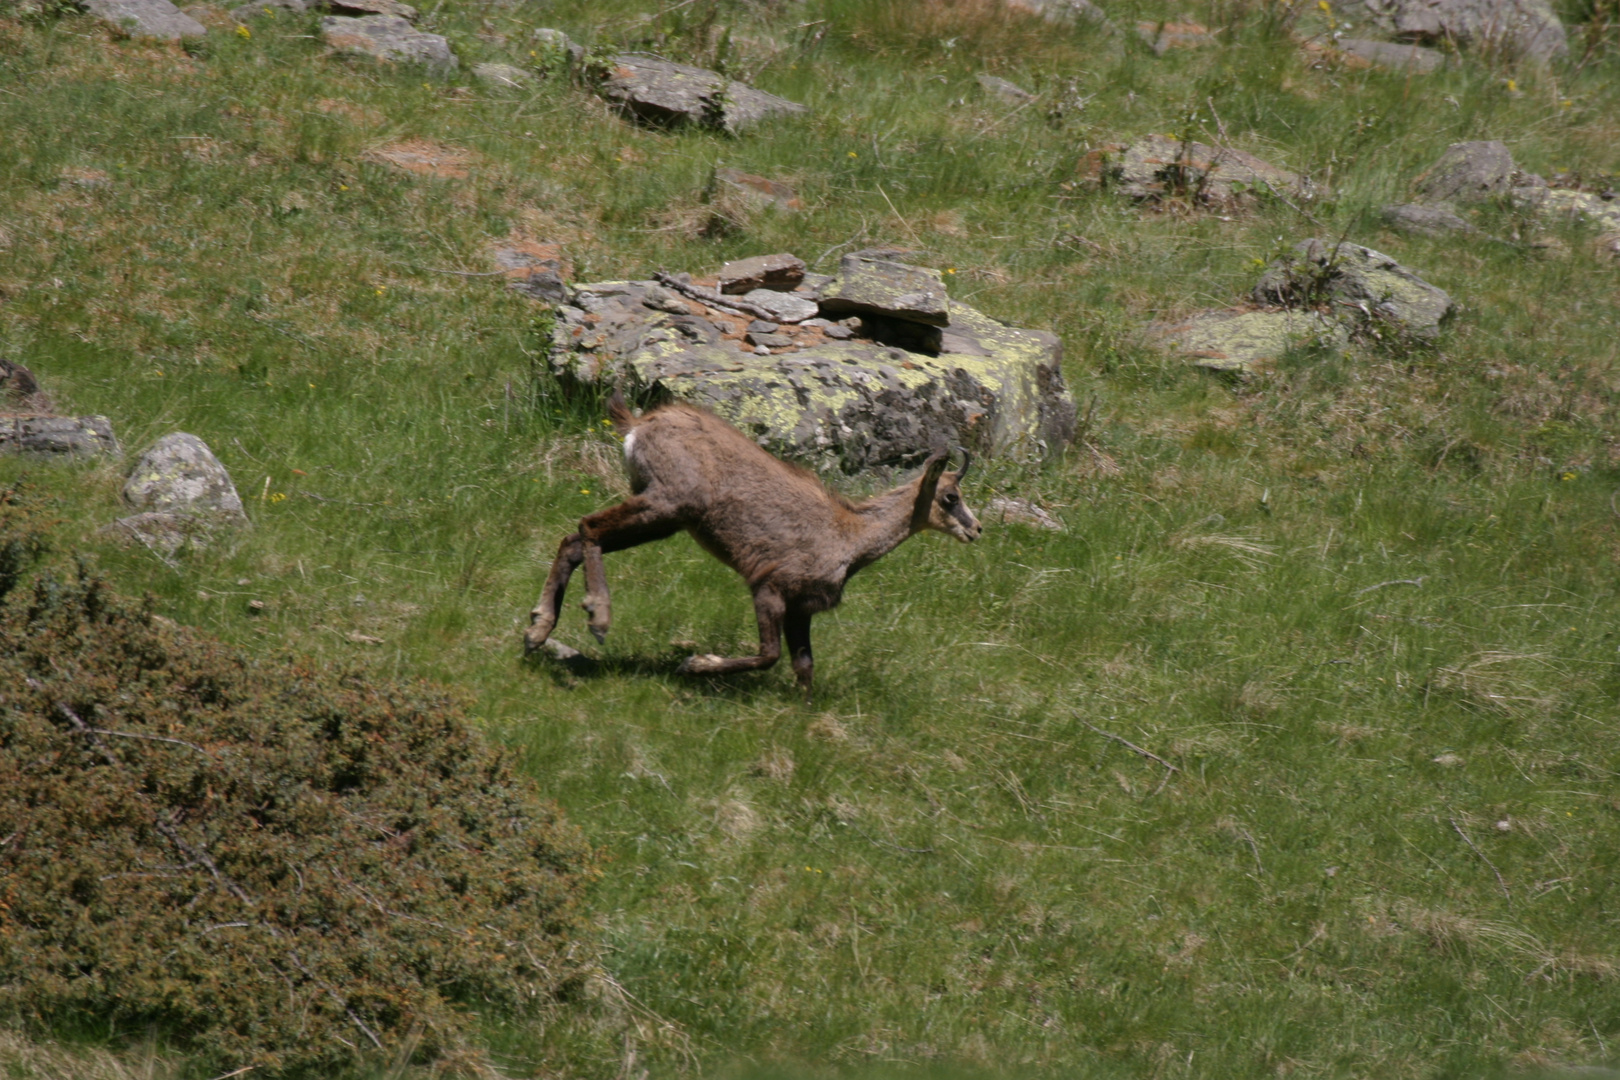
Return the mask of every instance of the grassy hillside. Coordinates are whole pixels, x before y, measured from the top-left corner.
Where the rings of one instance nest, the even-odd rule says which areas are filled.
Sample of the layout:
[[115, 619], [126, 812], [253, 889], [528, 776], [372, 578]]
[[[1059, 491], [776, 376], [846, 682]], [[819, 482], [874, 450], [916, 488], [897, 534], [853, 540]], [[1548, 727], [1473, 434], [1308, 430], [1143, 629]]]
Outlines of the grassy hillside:
[[[239, 539], [168, 564], [93, 532], [119, 514], [120, 463], [43, 468], [0, 458], [0, 483], [24, 471], [60, 499], [61, 536], [164, 615], [231, 640], [455, 684], [611, 861], [594, 905], [609, 950], [600, 992], [544, 1031], [489, 1018], [489, 1038], [511, 1075], [617, 1077], [933, 1067], [984, 1074], [1476, 1076], [1519, 1066], [1597, 1064], [1620, 1057], [1620, 639], [1616, 292], [1620, 268], [1575, 225], [1539, 235], [1501, 206], [1479, 220], [1499, 241], [1386, 233], [1376, 213], [1453, 140], [1503, 138], [1525, 169], [1597, 182], [1620, 172], [1620, 63], [1605, 40], [1573, 35], [1573, 60], [1545, 71], [1474, 58], [1423, 78], [1324, 64], [1293, 43], [1345, 14], [1240, 2], [1108, 4], [1116, 20], [1194, 18], [1220, 31], [1217, 46], [1156, 56], [1132, 36], [1052, 27], [984, 0], [696, 2], [439, 0], [422, 19], [459, 49], [464, 73], [447, 79], [326, 54], [312, 15], [221, 27], [192, 52], [117, 39], [87, 17], [0, 19], [0, 351], [38, 373], [63, 412], [107, 414], [131, 452], [174, 429], [202, 436], [233, 472], [254, 523]], [[978, 544], [917, 538], [855, 579], [840, 610], [817, 620], [817, 704], [801, 706], [789, 670], [711, 681], [673, 675], [681, 656], [753, 647], [753, 618], [743, 584], [684, 537], [609, 558], [616, 625], [585, 666], [520, 660], [520, 630], [559, 537], [626, 489], [597, 403], [568, 398], [539, 371], [550, 316], [488, 276], [491, 245], [513, 236], [561, 242], [580, 281], [714, 267], [729, 257], [788, 250], [813, 262], [847, 244], [923, 248], [959, 298], [1013, 323], [1058, 331], [1085, 422], [1082, 442], [1056, 461], [976, 465], [968, 499], [1033, 498], [1067, 524], [1060, 534], [991, 522]], [[1144, 346], [1145, 323], [1241, 299], [1266, 259], [1308, 235], [1344, 236], [1390, 253], [1454, 295], [1463, 308], [1433, 345], [1372, 345], [1350, 359], [1302, 349], [1248, 382], [1224, 381]], [[521, 93], [488, 89], [465, 73], [476, 60], [527, 63], [535, 26], [558, 26], [584, 42], [716, 64], [813, 110], [739, 138], [637, 129], [561, 78]], [[1084, 182], [1087, 152], [1149, 131], [1217, 138], [1317, 179], [1323, 199], [1220, 214], [1137, 209]], [[704, 236], [704, 189], [717, 163], [792, 181], [807, 205]], [[105, 1067], [99, 1049], [58, 1059], [33, 1029], [0, 1045], [21, 1076]], [[456, 176], [407, 173], [375, 153], [409, 139], [461, 152]], [[1015, 79], [1041, 97], [1021, 108], [984, 94], [978, 72]], [[585, 649], [584, 617], [573, 609], [556, 636]]]

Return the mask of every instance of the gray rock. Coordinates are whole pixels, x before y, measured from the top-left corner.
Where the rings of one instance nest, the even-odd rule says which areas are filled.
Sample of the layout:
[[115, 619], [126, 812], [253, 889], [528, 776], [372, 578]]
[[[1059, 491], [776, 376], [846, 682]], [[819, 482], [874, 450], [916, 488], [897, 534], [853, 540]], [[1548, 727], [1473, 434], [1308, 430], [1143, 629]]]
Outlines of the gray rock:
[[938, 271], [918, 268], [896, 262], [853, 254], [842, 257], [839, 274], [820, 291], [821, 314], [836, 318], [854, 314], [887, 316], [905, 321], [943, 327], [951, 321], [949, 304], [942, 276]]
[[569, 288], [557, 271], [552, 269], [533, 269], [521, 278], [513, 280], [507, 285], [511, 290], [522, 293], [530, 297], [553, 305], [567, 303], [570, 296]]
[[779, 329], [779, 325], [769, 321], [761, 319], [755, 319], [747, 325], [746, 332], [750, 334], [761, 333], [774, 333]]
[[1184, 199], [1203, 204], [1226, 204], [1270, 193], [1298, 199], [1313, 198], [1314, 190], [1309, 180], [1235, 149], [1220, 149], [1196, 142], [1184, 143], [1168, 136], [1150, 135], [1105, 156], [1100, 173], [1104, 183], [1125, 196], [1140, 200]]
[[171, 41], [204, 37], [207, 31], [203, 24], [183, 13], [168, 0], [82, 0], [87, 11], [132, 36]]
[[217, 516], [224, 519], [245, 520], [243, 505], [228, 473], [202, 440], [187, 433], [173, 433], [163, 437], [141, 456], [125, 483], [122, 493], [126, 502], [137, 509], [147, 509], [154, 512]]
[[0, 416], [0, 452], [16, 453], [47, 460], [61, 460], [90, 457], [103, 454], [117, 455], [120, 449], [107, 417], [97, 415], [84, 417], [14, 416]]
[[330, 16], [322, 18], [322, 34], [328, 44], [340, 50], [367, 54], [382, 60], [422, 64], [438, 70], [454, 70], [459, 63], [444, 37], [415, 30], [405, 18], [388, 15], [373, 15], [357, 18]]
[[1429, 202], [1450, 200], [1470, 202], [1508, 194], [1520, 175], [1510, 153], [1502, 142], [1496, 141], [1457, 142], [1449, 146], [1437, 162], [1417, 178], [1414, 185], [1420, 199]]
[[1091, 0], [1005, 0], [1006, 6], [1038, 15], [1050, 22], [1062, 24], [1079, 23], [1114, 29], [1104, 10]]
[[1446, 55], [1438, 50], [1416, 45], [1357, 38], [1340, 38], [1334, 44], [1345, 53], [1378, 67], [1396, 71], [1407, 71], [1422, 74], [1433, 73], [1445, 64]]
[[312, 0], [312, 6], [319, 6], [327, 13], [345, 16], [362, 17], [373, 15], [386, 15], [401, 18], [414, 23], [419, 15], [416, 8], [399, 0]]
[[1349, 346], [1349, 333], [1343, 325], [1315, 311], [1267, 310], [1221, 310], [1201, 312], [1182, 322], [1149, 326], [1148, 337], [1164, 348], [1186, 355], [1195, 365], [1212, 370], [1248, 374], [1278, 358], [1290, 348], [1311, 342], [1342, 348]]
[[1398, 39], [1421, 44], [1441, 44], [1449, 42], [1468, 49], [1505, 53], [1542, 61], [1565, 57], [1568, 53], [1567, 33], [1547, 0], [1363, 0], [1375, 24]]
[[649, 56], [625, 54], [614, 57], [594, 73], [595, 89], [601, 96], [641, 122], [662, 127], [699, 126], [736, 133], [767, 118], [809, 112], [805, 106], [756, 89], [712, 71]]
[[817, 302], [796, 294], [761, 288], [744, 294], [742, 299], [769, 312], [777, 323], [796, 324], [816, 316], [820, 310]]
[[165, 559], [171, 558], [188, 546], [199, 549], [209, 546], [217, 529], [222, 523], [217, 516], [205, 517], [183, 512], [154, 511], [127, 516], [97, 530], [101, 534], [119, 540], [139, 542]]
[[722, 203], [734, 200], [749, 210], [757, 211], [769, 208], [784, 212], [796, 212], [804, 208], [801, 199], [791, 186], [783, 182], [729, 168], [716, 168], [709, 192], [710, 200]]
[[983, 89], [1013, 104], [1023, 104], [1035, 99], [1035, 95], [1012, 82], [992, 75], [982, 73], [976, 76], [976, 80]]
[[584, 47], [572, 41], [565, 32], [551, 28], [536, 28], [529, 37], [536, 45], [536, 67], [543, 71], [568, 67], [581, 61], [586, 51]]
[[744, 294], [760, 289], [791, 291], [803, 281], [806, 267], [802, 260], [791, 254], [773, 254], [731, 261], [724, 263], [718, 276], [721, 293], [736, 295]]
[[1046, 510], [1026, 499], [998, 495], [985, 504], [980, 514], [981, 521], [1017, 524], [1054, 531], [1064, 531], [1064, 526], [1049, 514]]
[[1597, 194], [1577, 190], [1530, 184], [1522, 184], [1513, 189], [1512, 200], [1515, 206], [1532, 211], [1538, 220], [1546, 223], [1581, 222], [1605, 230], [1620, 230], [1620, 202], [1608, 200]]
[[751, 331], [744, 336], [747, 343], [757, 348], [762, 347], [768, 349], [783, 349], [792, 347], [796, 342], [792, 337], [780, 333]]
[[1136, 27], [1138, 37], [1152, 48], [1157, 55], [1163, 55], [1173, 49], [1190, 49], [1214, 45], [1218, 43], [1216, 35], [1205, 27], [1194, 23], [1182, 23], [1152, 20], [1140, 20]]
[[1415, 234], [1437, 236], [1452, 232], [1471, 233], [1479, 231], [1473, 225], [1461, 217], [1450, 205], [1443, 203], [1432, 204], [1410, 203], [1388, 205], [1382, 208], [1382, 216], [1388, 225], [1400, 231]]
[[229, 13], [232, 18], [239, 22], [268, 17], [273, 18], [305, 14], [311, 6], [303, 0], [251, 0], [251, 2], [232, 8]]
[[516, 66], [500, 63], [481, 63], [474, 66], [472, 70], [474, 76], [480, 80], [498, 87], [510, 89], [523, 89], [532, 85], [534, 78], [532, 73]]
[[912, 351], [875, 338], [868, 327], [882, 316], [862, 317], [859, 336], [850, 327], [822, 321], [783, 338], [774, 355], [757, 355], [757, 347], [732, 337], [701, 339], [682, 324], [690, 320], [735, 327], [734, 317], [691, 299], [694, 316], [667, 316], [643, 301], [652, 282], [605, 282], [576, 286], [575, 303], [560, 307], [550, 360], [554, 372], [568, 384], [620, 388], [643, 401], [669, 395], [711, 407], [774, 450], [821, 468], [849, 471], [914, 460], [918, 451], [950, 441], [989, 454], [1032, 456], [1061, 447], [1074, 436], [1075, 408], [1061, 375], [1061, 344], [1053, 334], [1007, 327], [960, 303], [949, 304], [949, 325], [943, 329], [892, 319], [889, 323], [934, 336], [936, 346], [947, 333], [956, 351]]
[[1329, 304], [1352, 320], [1360, 319], [1364, 325], [1376, 322], [1415, 337], [1433, 337], [1442, 322], [1455, 308], [1449, 295], [1385, 255], [1362, 245], [1310, 239], [1297, 244], [1292, 254], [1274, 261], [1253, 290], [1256, 301], [1299, 307]]

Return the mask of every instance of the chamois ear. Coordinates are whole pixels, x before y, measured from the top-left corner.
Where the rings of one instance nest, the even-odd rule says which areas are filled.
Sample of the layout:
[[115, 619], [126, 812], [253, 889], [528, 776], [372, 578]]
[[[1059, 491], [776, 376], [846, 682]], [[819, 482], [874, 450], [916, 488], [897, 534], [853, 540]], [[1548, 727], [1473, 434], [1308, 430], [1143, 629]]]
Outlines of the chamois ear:
[[911, 518], [911, 528], [914, 533], [926, 528], [936, 493], [937, 485], [947, 466], [949, 451], [945, 449], [939, 449], [930, 454], [924, 461], [924, 470], [920, 480]]

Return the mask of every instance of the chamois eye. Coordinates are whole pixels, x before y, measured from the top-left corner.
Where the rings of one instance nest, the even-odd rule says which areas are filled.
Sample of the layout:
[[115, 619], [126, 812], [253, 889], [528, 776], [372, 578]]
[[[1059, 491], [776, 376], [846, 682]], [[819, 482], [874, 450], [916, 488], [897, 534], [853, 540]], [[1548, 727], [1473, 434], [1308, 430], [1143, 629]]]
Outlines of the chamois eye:
[[942, 497], [941, 502], [945, 507], [950, 508], [955, 506], [960, 502], [959, 495], [952, 493], [947, 493]]

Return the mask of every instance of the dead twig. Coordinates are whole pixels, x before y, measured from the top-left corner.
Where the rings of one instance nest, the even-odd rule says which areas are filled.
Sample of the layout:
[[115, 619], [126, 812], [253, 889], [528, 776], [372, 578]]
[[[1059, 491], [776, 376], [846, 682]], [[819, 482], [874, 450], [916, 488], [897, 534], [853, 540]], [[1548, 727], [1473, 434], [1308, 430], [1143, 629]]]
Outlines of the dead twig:
[[87, 729], [96, 734], [150, 741], [169, 743], [186, 747], [195, 751], [212, 760], [213, 756], [208, 750], [196, 744], [175, 738], [97, 728]]
[[1427, 575], [1413, 579], [1394, 579], [1378, 583], [1358, 590], [1354, 595], [1360, 595], [1393, 585], [1406, 585], [1420, 588]]
[[1119, 743], [1141, 756], [1159, 764], [1172, 773], [1177, 773], [1181, 771], [1178, 767], [1159, 756], [1118, 735], [1099, 728], [1083, 720], [1082, 724], [1094, 732]]
[[652, 276], [658, 283], [711, 306], [729, 310], [738, 314], [746, 314], [774, 323], [780, 319], [767, 309], [737, 298], [722, 295], [716, 291], [682, 281], [677, 276], [659, 272]]
[[1508, 886], [1503, 876], [1496, 866], [1485, 855], [1468, 836], [1455, 818], [1449, 818], [1450, 824], [1467, 845], [1492, 871], [1506, 899], [1511, 903], [1511, 894]]

